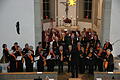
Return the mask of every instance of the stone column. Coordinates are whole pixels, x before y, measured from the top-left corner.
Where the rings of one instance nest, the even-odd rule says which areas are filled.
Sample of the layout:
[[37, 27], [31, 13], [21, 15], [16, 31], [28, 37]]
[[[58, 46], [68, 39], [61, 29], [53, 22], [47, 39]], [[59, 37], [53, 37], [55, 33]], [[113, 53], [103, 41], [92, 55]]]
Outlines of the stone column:
[[56, 26], [58, 26], [58, 0], [55, 0], [55, 6], [56, 4], [55, 11], [56, 13], [55, 18], [56, 22]]
[[109, 41], [110, 37], [110, 30], [111, 16], [111, 8], [112, 0], [104, 0], [103, 10], [103, 14], [102, 21], [103, 19], [102, 24], [101, 30], [102, 36], [101, 37], [102, 43], [103, 45], [106, 40]]
[[36, 46], [38, 42], [42, 41], [42, 31], [41, 18], [42, 18], [41, 13], [41, 1], [43, 0], [34, 0], [34, 13], [35, 19], [34, 17], [35, 25], [35, 44]]

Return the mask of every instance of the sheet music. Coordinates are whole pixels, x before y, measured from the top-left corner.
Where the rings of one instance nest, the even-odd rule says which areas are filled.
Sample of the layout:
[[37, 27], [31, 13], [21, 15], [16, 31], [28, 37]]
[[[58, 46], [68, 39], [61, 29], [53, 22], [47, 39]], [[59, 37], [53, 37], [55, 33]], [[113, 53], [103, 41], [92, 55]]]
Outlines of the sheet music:
[[46, 59], [49, 60], [47, 59], [51, 59], [51, 55], [48, 55]]
[[22, 56], [18, 56], [16, 59], [17, 61], [18, 59], [18, 61], [22, 59]]
[[102, 78], [96, 78], [96, 80], [102, 80]]
[[40, 56], [36, 56], [38, 57], [34, 57], [35, 61], [39, 60], [40, 58]]

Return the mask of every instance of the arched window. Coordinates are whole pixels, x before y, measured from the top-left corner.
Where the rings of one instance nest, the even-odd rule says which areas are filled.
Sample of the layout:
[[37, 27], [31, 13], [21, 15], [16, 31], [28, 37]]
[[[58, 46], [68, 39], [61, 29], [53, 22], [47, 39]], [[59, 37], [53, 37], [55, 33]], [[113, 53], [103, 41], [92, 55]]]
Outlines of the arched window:
[[43, 19], [50, 19], [50, 0], [43, 0]]
[[93, 18], [92, 17], [92, 0], [84, 0], [84, 18], [89, 19]]

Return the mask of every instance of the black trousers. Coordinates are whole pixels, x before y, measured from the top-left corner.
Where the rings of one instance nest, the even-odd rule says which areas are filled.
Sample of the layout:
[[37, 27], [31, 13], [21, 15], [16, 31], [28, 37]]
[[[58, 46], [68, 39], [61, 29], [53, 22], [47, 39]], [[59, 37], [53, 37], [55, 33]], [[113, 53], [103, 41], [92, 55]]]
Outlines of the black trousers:
[[85, 71], [85, 61], [82, 59], [81, 58], [79, 65], [79, 71], [82, 75]]
[[98, 58], [97, 61], [98, 71], [103, 72], [103, 60], [102, 60]]
[[38, 61], [37, 64], [37, 71], [40, 72], [44, 72], [44, 62]]
[[18, 72], [23, 72], [23, 65], [22, 61], [17, 61], [17, 65], [16, 70]]
[[54, 71], [54, 67], [55, 63], [54, 65], [54, 60], [49, 60], [45, 61], [47, 62], [47, 71], [49, 72], [53, 72]]
[[113, 72], [114, 68], [114, 64], [108, 64], [107, 72], [108, 71], [109, 72]]
[[10, 72], [16, 72], [16, 62], [12, 61], [14, 62], [10, 62]]
[[71, 72], [71, 61], [68, 61], [68, 73]]
[[94, 62], [93, 61], [89, 61], [89, 71], [88, 69], [89, 73], [89, 74], [93, 74], [94, 72]]
[[31, 64], [27, 64], [26, 67], [26, 72], [33, 72], [33, 63], [29, 63]]
[[72, 74], [72, 78], [78, 78], [78, 64], [76, 63], [71, 63], [71, 68], [72, 68], [71, 72]]
[[59, 61], [58, 68], [58, 73], [64, 72], [63, 71], [63, 61]]

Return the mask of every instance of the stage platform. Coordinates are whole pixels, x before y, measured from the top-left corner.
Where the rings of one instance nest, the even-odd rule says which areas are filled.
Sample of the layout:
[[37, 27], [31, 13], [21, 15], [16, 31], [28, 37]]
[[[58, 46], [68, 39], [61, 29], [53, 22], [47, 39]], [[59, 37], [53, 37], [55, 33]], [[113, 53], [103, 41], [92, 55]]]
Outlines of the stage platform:
[[40, 80], [40, 78], [43, 80], [49, 79], [50, 80], [57, 80], [57, 72], [14, 72], [12, 73], [0, 73], [0, 80], [36, 80], [34, 79], [39, 80]]
[[[42, 80], [46, 80], [44, 79], [48, 76], [51, 80], [120, 80], [120, 68], [119, 63], [120, 65], [120, 59], [115, 59], [114, 61], [115, 67], [114, 72], [100, 72], [96, 71], [95, 70], [94, 75], [91, 75], [87, 73], [89, 71], [85, 71], [87, 72], [84, 74], [79, 74], [78, 77], [80, 78], [71, 78], [71, 73], [67, 73], [67, 65], [64, 65], [64, 72], [60, 74], [57, 73], [58, 69], [58, 66], [55, 66], [55, 72], [22, 72], [10, 73], [0, 73], [0, 80], [32, 80], [40, 78], [42, 78]], [[45, 71], [46, 71], [46, 67], [45, 66]]]

